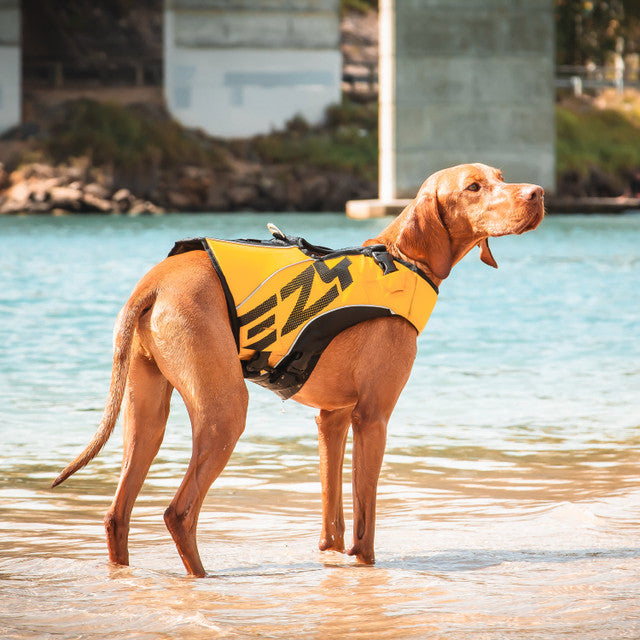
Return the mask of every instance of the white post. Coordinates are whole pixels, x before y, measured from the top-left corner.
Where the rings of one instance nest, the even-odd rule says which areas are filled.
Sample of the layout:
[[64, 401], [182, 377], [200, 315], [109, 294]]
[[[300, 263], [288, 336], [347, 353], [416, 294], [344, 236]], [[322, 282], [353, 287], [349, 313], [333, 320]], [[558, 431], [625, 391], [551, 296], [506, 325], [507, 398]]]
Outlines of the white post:
[[396, 197], [395, 188], [396, 181], [395, 168], [395, 25], [395, 0], [379, 0], [379, 198], [383, 201], [388, 201]]

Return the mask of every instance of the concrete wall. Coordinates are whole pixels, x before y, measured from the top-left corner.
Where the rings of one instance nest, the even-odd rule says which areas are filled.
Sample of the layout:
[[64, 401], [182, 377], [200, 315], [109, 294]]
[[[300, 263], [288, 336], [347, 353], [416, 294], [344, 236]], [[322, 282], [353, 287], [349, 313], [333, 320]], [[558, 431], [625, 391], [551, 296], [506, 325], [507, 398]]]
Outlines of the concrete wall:
[[165, 0], [165, 90], [168, 106], [173, 115], [186, 125], [201, 127], [211, 134], [228, 137], [249, 135], [268, 131], [283, 124], [299, 112], [312, 123], [321, 120], [327, 105], [341, 100], [341, 57], [339, 49], [339, 0]]
[[381, 18], [380, 69], [380, 152], [380, 198], [412, 197], [425, 177], [439, 169], [464, 162], [482, 162], [502, 168], [507, 181], [538, 183], [550, 190], [555, 188], [554, 33], [552, 0], [380, 0]]
[[18, 0], [0, 0], [0, 133], [21, 122], [21, 51], [20, 47], [21, 37], [20, 5]]

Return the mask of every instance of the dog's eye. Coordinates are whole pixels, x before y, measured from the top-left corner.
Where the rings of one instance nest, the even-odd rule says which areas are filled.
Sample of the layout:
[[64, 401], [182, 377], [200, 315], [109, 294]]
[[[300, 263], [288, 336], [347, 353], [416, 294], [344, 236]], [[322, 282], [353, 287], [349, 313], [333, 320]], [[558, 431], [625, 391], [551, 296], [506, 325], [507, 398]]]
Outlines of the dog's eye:
[[477, 182], [475, 182], [468, 186], [466, 190], [470, 191], [475, 192], [479, 191], [481, 187], [480, 186]]

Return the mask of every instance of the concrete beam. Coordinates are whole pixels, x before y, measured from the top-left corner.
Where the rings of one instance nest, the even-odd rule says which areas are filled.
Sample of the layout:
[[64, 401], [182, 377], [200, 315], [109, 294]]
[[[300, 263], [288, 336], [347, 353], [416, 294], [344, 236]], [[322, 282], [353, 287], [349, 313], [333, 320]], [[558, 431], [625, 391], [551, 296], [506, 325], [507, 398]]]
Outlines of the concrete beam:
[[340, 0], [165, 0], [165, 7], [169, 10], [194, 10], [248, 11], [252, 12], [257, 11], [294, 12], [321, 12], [328, 11], [332, 12], [338, 9]]
[[218, 11], [194, 10], [177, 12], [175, 22], [175, 45], [188, 48], [231, 47], [243, 48], [316, 49], [337, 48], [339, 44], [339, 24], [337, 12], [325, 11], [307, 12], [290, 12], [270, 10], [239, 11], [235, 9], [228, 11]]

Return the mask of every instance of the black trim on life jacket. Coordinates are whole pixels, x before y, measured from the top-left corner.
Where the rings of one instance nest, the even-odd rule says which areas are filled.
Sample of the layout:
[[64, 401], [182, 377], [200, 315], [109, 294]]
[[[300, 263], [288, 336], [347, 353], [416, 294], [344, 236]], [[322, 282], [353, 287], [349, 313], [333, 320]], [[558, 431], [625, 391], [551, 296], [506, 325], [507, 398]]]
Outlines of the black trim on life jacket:
[[[284, 357], [276, 367], [269, 367], [268, 362], [270, 355], [268, 351], [259, 352], [250, 360], [241, 362], [244, 377], [273, 391], [285, 400], [295, 395], [309, 378], [326, 347], [340, 332], [364, 321], [393, 315], [388, 308], [362, 305], [332, 310], [315, 318], [313, 322], [302, 330], [291, 352]], [[304, 345], [304, 351], [295, 350], [296, 345]]]

